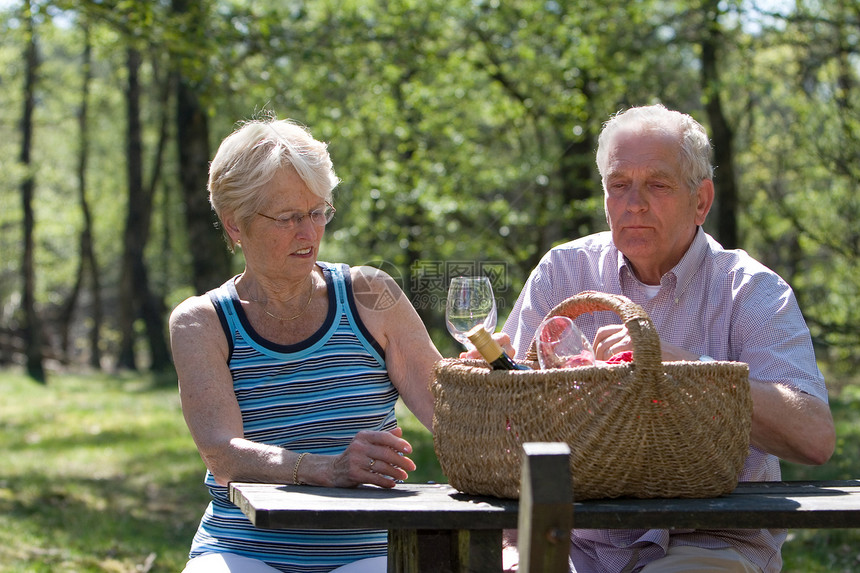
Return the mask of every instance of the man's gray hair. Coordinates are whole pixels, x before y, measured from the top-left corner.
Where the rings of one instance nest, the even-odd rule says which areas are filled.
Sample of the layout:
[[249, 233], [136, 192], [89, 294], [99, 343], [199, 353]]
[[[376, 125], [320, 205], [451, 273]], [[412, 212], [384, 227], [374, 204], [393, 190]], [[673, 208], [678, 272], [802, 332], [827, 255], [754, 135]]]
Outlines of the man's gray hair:
[[599, 137], [596, 158], [598, 169], [605, 184], [605, 170], [608, 159], [607, 145], [613, 134], [623, 129], [629, 129], [647, 131], [658, 131], [678, 136], [680, 147], [682, 168], [687, 177], [690, 192], [695, 193], [702, 181], [708, 179], [713, 179], [713, 167], [711, 163], [711, 145], [705, 128], [689, 115], [668, 109], [661, 104], [646, 106], [634, 107], [616, 114], [607, 121]]

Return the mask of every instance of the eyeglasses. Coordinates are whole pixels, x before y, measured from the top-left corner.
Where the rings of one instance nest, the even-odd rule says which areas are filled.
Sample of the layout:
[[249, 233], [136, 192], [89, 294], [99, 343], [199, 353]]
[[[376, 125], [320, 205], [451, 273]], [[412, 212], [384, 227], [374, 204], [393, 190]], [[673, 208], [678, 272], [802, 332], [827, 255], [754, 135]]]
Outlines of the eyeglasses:
[[303, 213], [300, 212], [289, 215], [283, 215], [276, 217], [272, 217], [256, 211], [256, 214], [275, 222], [278, 227], [285, 230], [290, 230], [296, 227], [308, 216], [313, 224], [319, 226], [323, 226], [329, 223], [334, 217], [336, 210], [330, 203], [326, 202], [326, 206], [315, 210]]

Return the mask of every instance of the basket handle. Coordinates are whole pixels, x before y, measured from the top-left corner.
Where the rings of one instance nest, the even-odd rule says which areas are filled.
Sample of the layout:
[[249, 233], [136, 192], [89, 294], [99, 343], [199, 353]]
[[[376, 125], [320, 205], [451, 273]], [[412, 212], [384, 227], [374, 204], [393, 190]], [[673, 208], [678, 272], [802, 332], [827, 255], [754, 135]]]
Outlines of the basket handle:
[[[564, 316], [573, 319], [585, 313], [608, 310], [618, 314], [627, 328], [633, 344], [633, 360], [639, 370], [652, 370], [662, 372], [662, 360], [660, 342], [652, 321], [643, 308], [623, 295], [619, 295], [594, 291], [584, 291], [559, 303], [546, 317]], [[532, 339], [526, 359], [533, 362], [537, 360], [536, 339]]]

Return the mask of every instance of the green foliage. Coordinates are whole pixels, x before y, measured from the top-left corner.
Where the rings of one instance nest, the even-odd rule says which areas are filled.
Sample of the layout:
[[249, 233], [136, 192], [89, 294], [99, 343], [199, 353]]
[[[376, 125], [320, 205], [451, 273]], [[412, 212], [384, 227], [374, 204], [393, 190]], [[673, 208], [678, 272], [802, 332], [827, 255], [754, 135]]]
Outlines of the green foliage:
[[101, 375], [57, 376], [49, 387], [37, 386], [20, 374], [0, 372], [0, 384], [5, 398], [0, 405], [0, 438], [4, 444], [4, 459], [0, 473], [0, 571], [86, 572], [132, 571], [154, 558], [152, 572], [179, 571], [186, 559], [187, 550], [208, 496], [202, 480], [205, 470], [182, 419], [175, 386], [166, 387], [147, 377], [118, 378]]
[[835, 372], [846, 373], [855, 369], [858, 332], [854, 325], [859, 317], [856, 301], [860, 295], [857, 218], [860, 205], [855, 192], [860, 175], [856, 161], [860, 129], [860, 93], [855, 89], [857, 68], [846, 64], [845, 50], [856, 51], [857, 46], [838, 45], [848, 36], [856, 38], [857, 24], [840, 11], [840, 4], [824, 6], [810, 14], [801, 2], [796, 19], [789, 22], [784, 31], [764, 36], [750, 72], [751, 79], [762, 79], [748, 84], [745, 122], [750, 124], [744, 132], [739, 160], [744, 164], [747, 209], [744, 213], [747, 249], [777, 271], [793, 285], [822, 357], [832, 363]]
[[[163, 155], [155, 156], [160, 120], [175, 113], [176, 101], [161, 97], [175, 68], [194, 86], [208, 113], [212, 149], [241, 120], [268, 109], [308, 125], [316, 137], [328, 142], [341, 183], [335, 196], [339, 211], [324, 242], [324, 257], [354, 264], [383, 262], [398, 275], [414, 303], [442, 293], [412, 292], [417, 264], [440, 261], [502, 263], [508, 269], [498, 288], [501, 308], [508, 310], [537, 259], [554, 244], [604, 228], [600, 187], [594, 167], [595, 138], [608, 114], [627, 106], [660, 101], [704, 119], [704, 94], [720, 96], [733, 131], [740, 196], [737, 210], [743, 247], [783, 275], [795, 288], [822, 357], [847, 372], [856, 365], [858, 295], [857, 154], [860, 126], [858, 112], [856, 0], [838, 3], [798, 2], [784, 12], [764, 15], [754, 4], [739, 2], [501, 2], [462, 0], [394, 0], [383, 5], [365, 0], [275, 3], [256, 0], [189, 2], [181, 12], [167, 3], [127, 1], [58, 1], [39, 2], [37, 33], [42, 58], [35, 142], [37, 221], [38, 300], [48, 318], [69, 295], [78, 259], [77, 236], [82, 227], [75, 170], [80, 147], [76, 113], [80, 106], [82, 27], [88, 25], [93, 43], [93, 77], [89, 103], [87, 195], [94, 210], [96, 248], [110, 302], [117, 297], [126, 194], [123, 90], [126, 47], [133, 45], [143, 53], [145, 178], [156, 192], [147, 262], [154, 286], [167, 309], [189, 292], [191, 265], [173, 132]], [[0, 151], [5, 158], [17, 157], [23, 35], [14, 7], [0, 13], [0, 62], [5, 70], [0, 98]], [[0, 297], [5, 321], [13, 323], [19, 299], [20, 211], [16, 194], [23, 170], [7, 159], [9, 176], [0, 183], [0, 247], [3, 251]], [[712, 10], [719, 10], [719, 79], [713, 86], [701, 86], [699, 45]], [[450, 350], [438, 302], [418, 309], [431, 332]]]
[[782, 570], [786, 573], [852, 573], [857, 570], [858, 562], [857, 546], [858, 538], [856, 530], [834, 529], [832, 530], [796, 530], [790, 531], [783, 551], [784, 565]]
[[[822, 466], [805, 466], [782, 462], [783, 480], [807, 480], [856, 479], [860, 472], [860, 405], [860, 388], [849, 380], [831, 380], [831, 386], [841, 388], [838, 392], [831, 391], [831, 408], [836, 428], [837, 442], [834, 454], [830, 461]], [[860, 536], [856, 530], [791, 530], [783, 552], [785, 572], [810, 573], [848, 572], [855, 571], [860, 560], [856, 549]]]
[[[107, 315], [115, 315], [125, 210], [125, 56], [130, 45], [142, 52], [145, 183], [156, 191], [147, 269], [166, 310], [191, 293], [190, 250], [177, 171], [175, 132], [160, 158], [155, 154], [160, 119], [176, 113], [175, 98], [162, 99], [175, 68], [195, 86], [208, 114], [211, 149], [241, 121], [267, 108], [305, 124], [329, 146], [342, 183], [335, 194], [338, 212], [323, 244], [323, 259], [382, 266], [400, 280], [445, 356], [459, 352], [443, 325], [444, 283], [432, 290], [418, 281], [423, 263], [502, 263], [506, 271], [498, 285], [501, 324], [536, 260], [552, 245], [603, 228], [602, 201], [593, 158], [600, 123], [619, 108], [659, 101], [704, 120], [703, 95], [720, 95], [733, 130], [740, 194], [738, 213], [742, 246], [793, 284], [832, 387], [843, 392], [833, 405], [839, 434], [836, 457], [822, 468], [785, 465], [787, 478], [856, 477], [857, 399], [843, 375], [856, 369], [860, 341], [858, 197], [860, 135], [857, 0], [831, 3], [801, 0], [764, 15], [750, 2], [403, 0], [320, 0], [316, 1], [216, 0], [186, 3], [186, 11], [172, 10], [173, 3], [132, 0], [34, 1], [40, 59], [33, 171], [19, 165], [24, 33], [18, 15], [22, 2], [6, 3], [0, 13], [0, 148], [4, 176], [0, 190], [0, 332], [18, 327], [22, 225], [19, 184], [30, 173], [36, 180], [37, 297], [51, 340], [55, 316], [72, 291], [83, 224], [76, 171], [81, 143], [76, 116], [81, 106], [83, 25], [89, 28], [93, 51], [86, 187]], [[174, 392], [151, 388], [134, 379], [80, 378], [34, 389], [19, 377], [5, 378], [0, 430], [12, 456], [0, 470], [0, 563], [23, 563], [10, 571], [126, 571], [156, 554], [155, 570], [178, 571], [205, 494], [198, 485], [202, 468], [178, 414]], [[856, 569], [856, 535], [837, 532], [797, 532], [786, 550], [786, 571], [835, 571]], [[720, 10], [720, 77], [716, 85], [701, 87], [699, 46], [709, 10]], [[419, 481], [439, 480], [429, 434], [405, 414], [404, 429], [416, 448]], [[92, 313], [85, 295], [72, 329], [80, 348]], [[109, 352], [116, 347], [117, 333], [110, 322], [100, 342]]]
[[835, 452], [832, 459], [825, 465], [820, 467], [798, 465], [784, 462], [782, 467], [785, 479], [799, 480], [816, 479], [855, 479], [858, 475], [857, 461], [860, 460], [860, 407], [860, 390], [855, 384], [847, 385], [837, 394], [838, 398], [832, 400], [831, 409], [835, 421], [837, 441]]

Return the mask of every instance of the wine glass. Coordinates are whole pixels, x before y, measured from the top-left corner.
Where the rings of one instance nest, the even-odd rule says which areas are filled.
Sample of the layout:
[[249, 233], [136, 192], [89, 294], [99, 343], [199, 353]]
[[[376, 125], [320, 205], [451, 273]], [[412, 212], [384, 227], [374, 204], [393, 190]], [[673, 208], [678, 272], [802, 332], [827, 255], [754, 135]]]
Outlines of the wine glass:
[[556, 368], [567, 368], [593, 365], [595, 361], [595, 356], [591, 345], [588, 340], [572, 320], [565, 316], [554, 316], [545, 319], [536, 330], [536, 348], [539, 362], [541, 369]]
[[447, 327], [452, 336], [468, 349], [474, 348], [465, 335], [474, 327], [481, 325], [491, 333], [495, 332], [497, 317], [497, 309], [492, 287], [488, 277], [466, 277], [460, 276], [452, 279], [448, 291], [446, 309], [446, 319]]

